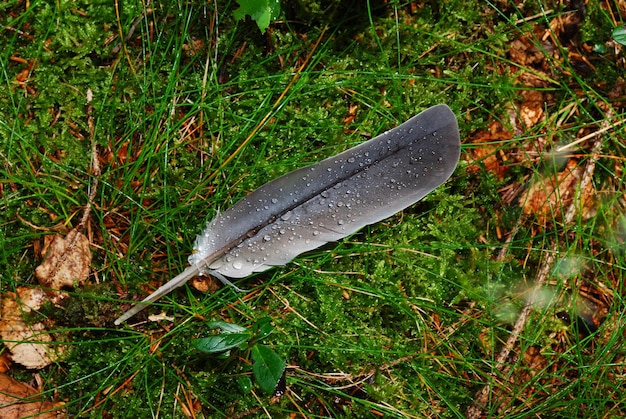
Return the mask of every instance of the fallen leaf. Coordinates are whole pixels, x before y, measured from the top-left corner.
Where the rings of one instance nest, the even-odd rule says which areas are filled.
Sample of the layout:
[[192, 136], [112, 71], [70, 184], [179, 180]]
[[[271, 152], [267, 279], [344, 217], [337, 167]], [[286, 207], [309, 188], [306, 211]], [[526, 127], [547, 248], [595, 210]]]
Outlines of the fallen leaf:
[[[543, 224], [554, 219], [561, 219], [573, 199], [583, 173], [584, 169], [576, 160], [572, 159], [567, 162], [565, 169], [555, 174], [544, 176], [535, 181], [522, 195], [520, 199], [520, 205], [524, 214], [536, 216], [541, 224]], [[595, 191], [591, 182], [587, 189], [582, 194], [582, 215], [583, 219], [587, 219], [593, 215], [595, 206]]]
[[48, 297], [42, 289], [21, 287], [17, 289], [17, 293], [6, 293], [2, 301], [2, 308], [0, 322], [0, 335], [5, 345], [11, 353], [13, 361], [18, 363], [30, 369], [40, 369], [57, 360], [64, 349], [62, 345], [56, 345], [52, 336], [47, 333], [47, 325], [42, 322], [28, 322], [24, 319], [24, 315], [37, 311]]
[[489, 172], [493, 173], [501, 180], [508, 169], [507, 160], [510, 160], [509, 150], [504, 146], [506, 142], [512, 139], [513, 135], [498, 122], [492, 122], [489, 127], [489, 130], [482, 130], [475, 133], [470, 141], [473, 146], [469, 148], [468, 155], [468, 161], [470, 164], [467, 169], [468, 172], [473, 174], [481, 172], [481, 166]]
[[54, 403], [47, 401], [40, 401], [41, 397], [38, 397], [39, 393], [36, 389], [26, 384], [19, 382], [4, 374], [0, 373], [0, 417], [4, 419], [18, 419], [28, 417], [35, 417], [38, 419], [53, 419], [67, 417], [61, 403]]
[[3, 351], [0, 355], [0, 373], [3, 373], [8, 372], [12, 364], [12, 360], [10, 355], [9, 352]]
[[521, 92], [524, 100], [520, 105], [519, 114], [521, 120], [527, 129], [532, 128], [533, 127], [544, 119], [544, 113], [543, 108], [545, 101], [542, 92], [535, 90], [529, 90]]
[[64, 237], [59, 234], [55, 234], [52, 238], [45, 241], [42, 251], [44, 262], [36, 268], [35, 273], [41, 285], [59, 290], [65, 287], [73, 287], [77, 285], [82, 285], [89, 275], [90, 271], [91, 253], [89, 246], [89, 240], [81, 233], [77, 229], [73, 229]]
[[[0, 323], [0, 335], [5, 345], [11, 353], [12, 360], [30, 369], [40, 369], [59, 359], [65, 348], [63, 345], [54, 344], [56, 339], [47, 331], [52, 324], [28, 320], [28, 314], [38, 311], [45, 301], [51, 301], [56, 304], [65, 294], [36, 288], [20, 287], [16, 293], [7, 293], [3, 296]], [[56, 290], [77, 285], [82, 285], [90, 272], [91, 255], [88, 239], [75, 228], [64, 237], [58, 234], [46, 238], [41, 253], [44, 258], [44, 262], [36, 268], [35, 273], [41, 285]]]
[[208, 276], [199, 276], [192, 279], [190, 283], [195, 289], [199, 291], [204, 293], [211, 292], [211, 293], [216, 292], [219, 288], [218, 282], [213, 279], [212, 277]]
[[[538, 38], [526, 36], [521, 36], [510, 43], [509, 55], [512, 61], [519, 64], [524, 67], [538, 67], [542, 65], [545, 59], [545, 52], [540, 49], [537, 45], [536, 39]], [[533, 33], [536, 35], [542, 36], [544, 32], [543, 28], [539, 26], [534, 28]]]

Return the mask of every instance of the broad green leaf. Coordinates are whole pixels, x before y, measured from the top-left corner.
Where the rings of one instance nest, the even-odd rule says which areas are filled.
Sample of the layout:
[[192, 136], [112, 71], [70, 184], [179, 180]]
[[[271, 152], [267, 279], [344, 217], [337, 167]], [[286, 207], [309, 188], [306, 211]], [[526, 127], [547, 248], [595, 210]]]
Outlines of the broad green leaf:
[[240, 7], [232, 13], [237, 20], [244, 20], [246, 15], [249, 15], [256, 23], [262, 33], [264, 33], [272, 20], [276, 19], [280, 13], [280, 4], [279, 0], [236, 0]]
[[198, 350], [205, 353], [219, 353], [236, 347], [240, 347], [247, 342], [251, 335], [248, 331], [244, 333], [227, 333], [204, 338], [194, 339], [192, 342], [193, 346]]
[[274, 327], [271, 323], [272, 320], [271, 317], [263, 317], [255, 322], [254, 328], [255, 330], [255, 338], [260, 341], [274, 331]]
[[276, 353], [266, 346], [258, 344], [254, 346], [253, 345], [251, 354], [254, 362], [252, 368], [255, 379], [263, 391], [272, 395], [285, 369], [285, 364]]
[[222, 321], [215, 321], [207, 323], [208, 327], [214, 329], [218, 328], [222, 330], [222, 332], [227, 333], [240, 333], [246, 331], [246, 328], [236, 324]]
[[614, 29], [613, 34], [612, 32], [612, 37], [614, 41], [622, 45], [626, 46], [626, 25], [621, 25]]

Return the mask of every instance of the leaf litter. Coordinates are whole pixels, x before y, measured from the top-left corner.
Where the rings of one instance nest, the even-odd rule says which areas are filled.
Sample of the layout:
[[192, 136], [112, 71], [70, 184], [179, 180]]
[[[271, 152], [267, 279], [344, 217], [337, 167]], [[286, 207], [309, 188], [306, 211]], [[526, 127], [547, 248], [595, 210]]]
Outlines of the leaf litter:
[[35, 270], [35, 275], [41, 288], [29, 287], [18, 287], [16, 292], [6, 292], [2, 298], [0, 325], [0, 336], [12, 356], [12, 360], [30, 369], [41, 369], [61, 359], [67, 346], [57, 343], [67, 339], [67, 336], [47, 332], [55, 325], [51, 319], [32, 321], [45, 302], [49, 302], [56, 306], [68, 295], [61, 290], [82, 286], [89, 276], [92, 258], [89, 239], [80, 231], [87, 222], [91, 211], [91, 203], [95, 197], [100, 171], [93, 134], [93, 125], [91, 101], [92, 93], [88, 89], [87, 96], [87, 109], [90, 138], [92, 142], [92, 174], [94, 175], [88, 201], [79, 224], [64, 236], [58, 233], [51, 236], [45, 236], [41, 252], [42, 262]]
[[66, 346], [55, 343], [62, 336], [54, 336], [47, 332], [54, 324], [51, 320], [30, 321], [47, 300], [56, 306], [68, 295], [60, 290], [83, 285], [90, 273], [91, 253], [88, 239], [75, 228], [64, 237], [58, 233], [52, 236], [46, 236], [42, 252], [44, 260], [36, 269], [35, 273], [41, 288], [27, 287], [19, 287], [15, 293], [8, 292], [3, 296], [0, 324], [0, 335], [5, 345], [11, 353], [13, 361], [31, 369], [40, 369], [60, 359]]
[[[532, 235], [566, 226], [595, 217], [599, 204], [597, 184], [592, 181], [605, 133], [623, 122], [611, 117], [616, 112], [604, 102], [594, 103], [603, 115], [602, 123], [581, 128], [566, 146], [560, 145], [557, 136], [570, 117], [580, 114], [578, 101], [561, 109], [549, 90], [532, 90], [548, 88], [572, 75], [568, 69], [574, 69], [581, 78], [596, 70], [590, 60], [580, 52], [579, 34], [585, 11], [585, 4], [574, 1], [568, 6], [574, 9], [557, 15], [546, 28], [537, 24], [530, 35], [521, 35], [510, 44], [509, 56], [514, 64], [511, 72], [517, 72], [517, 84], [529, 88], [520, 93], [521, 100], [509, 111], [511, 132], [498, 122], [492, 122], [488, 131], [477, 132], [470, 141], [475, 147], [468, 151], [469, 173], [485, 170], [502, 180], [515, 164], [534, 170], [534, 175], [526, 176], [522, 182], [508, 185], [499, 191], [504, 204], [517, 203], [522, 212], [521, 223], [529, 226]], [[571, 348], [571, 332], [565, 331], [573, 322], [579, 325], [573, 329], [584, 337], [598, 329], [604, 320], [613, 299], [611, 285], [598, 280], [597, 273], [585, 266], [582, 258], [575, 258], [579, 263], [571, 264], [572, 256], [558, 256], [560, 238], [552, 242], [538, 268], [535, 284], [521, 293], [525, 296], [524, 307], [512, 325], [512, 330], [498, 352], [492, 352], [487, 355], [495, 360], [492, 376], [475, 394], [474, 401], [465, 412], [468, 418], [481, 418], [487, 411], [500, 416], [512, 413], [518, 397], [528, 401], [543, 395], [535, 383], [540, 382], [542, 389], [556, 388], [579, 378], [580, 371], [573, 365], [564, 365], [558, 353]], [[557, 305], [562, 299], [565, 309], [554, 316], [563, 322], [564, 330], [551, 334], [552, 344], [547, 353], [538, 342], [525, 348], [518, 339], [534, 309], [545, 310], [548, 305]], [[568, 293], [556, 293], [554, 278], [563, 266], [571, 266], [571, 272], [559, 278]], [[517, 148], [506, 147], [505, 143], [517, 136], [531, 133], [531, 140], [520, 143]], [[619, 96], [624, 82], [619, 78], [607, 96]], [[550, 373], [543, 379], [540, 373], [548, 368], [564, 370], [557, 379]], [[578, 99], [586, 94], [573, 82], [572, 90]], [[507, 234], [507, 243], [516, 233], [518, 226]], [[564, 62], [563, 51], [569, 51], [569, 65]], [[553, 117], [545, 112], [555, 107], [559, 110]], [[522, 396], [510, 390], [524, 388]], [[499, 254], [501, 260], [507, 249], [506, 245]], [[574, 146], [578, 146], [577, 154], [570, 152]], [[618, 107], [623, 103], [617, 100], [613, 104]], [[617, 171], [621, 172], [621, 164], [617, 163]], [[515, 371], [510, 367], [518, 362]]]
[[67, 417], [63, 408], [63, 403], [55, 403], [43, 400], [39, 390], [29, 385], [15, 380], [3, 373], [0, 373], [0, 417], [4, 419], [17, 419], [29, 417], [35, 417], [39, 419], [50, 419], [63, 418]]

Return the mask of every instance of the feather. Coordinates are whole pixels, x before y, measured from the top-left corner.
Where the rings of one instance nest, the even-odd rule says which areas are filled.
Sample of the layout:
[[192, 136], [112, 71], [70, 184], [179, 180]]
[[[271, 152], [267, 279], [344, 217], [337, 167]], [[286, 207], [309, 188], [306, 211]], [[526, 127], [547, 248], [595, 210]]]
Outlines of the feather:
[[426, 110], [397, 127], [355, 147], [313, 165], [295, 170], [258, 188], [226, 211], [217, 215], [197, 238], [188, 268], [116, 320], [114, 324], [120, 324], [152, 302], [200, 274], [209, 273], [232, 278], [240, 278], [288, 263], [300, 254], [350, 235], [365, 226], [387, 218], [418, 201], [449, 178], [457, 165], [460, 154], [460, 139], [456, 117], [447, 105], [437, 105]]

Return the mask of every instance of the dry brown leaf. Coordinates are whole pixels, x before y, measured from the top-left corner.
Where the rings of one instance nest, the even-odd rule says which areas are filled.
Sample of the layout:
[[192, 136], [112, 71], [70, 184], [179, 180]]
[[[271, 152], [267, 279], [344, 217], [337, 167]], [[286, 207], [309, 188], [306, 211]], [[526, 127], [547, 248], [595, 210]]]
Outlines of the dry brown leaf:
[[218, 283], [210, 277], [199, 276], [194, 278], [189, 283], [197, 290], [204, 293], [211, 292], [211, 293], [216, 292], [219, 288]]
[[524, 100], [520, 105], [519, 113], [521, 121], [525, 126], [528, 129], [533, 127], [544, 119], [544, 114], [543, 107], [545, 101], [542, 92], [535, 90], [528, 90], [521, 93]]
[[20, 287], [17, 291], [17, 295], [13, 293], [7, 293], [2, 301], [2, 309], [0, 323], [0, 335], [5, 345], [12, 354], [12, 360], [30, 369], [40, 369], [54, 362], [58, 357], [63, 348], [53, 344], [54, 340], [52, 336], [47, 333], [45, 324], [41, 322], [33, 323], [27, 323], [22, 316], [37, 310], [48, 297], [42, 289]]
[[[551, 68], [546, 59], [546, 56], [551, 54], [554, 49], [550, 39], [543, 40], [543, 36], [546, 31], [542, 26], [538, 25], [533, 30], [533, 36], [521, 36], [511, 42], [509, 56], [513, 62], [518, 63], [521, 70], [517, 76], [517, 81], [523, 85], [537, 87], [547, 87], [549, 84]], [[537, 39], [542, 39], [540, 47], [537, 44]]]
[[[545, 61], [545, 53], [536, 44], [535, 38], [530, 38], [527, 36], [520, 36], [520, 37], [512, 41], [510, 45], [509, 55], [512, 61], [519, 64], [524, 67], [538, 67]], [[543, 29], [537, 26], [533, 32], [543, 34]]]
[[[6, 293], [2, 301], [0, 324], [0, 335], [5, 345], [11, 353], [13, 361], [31, 369], [40, 369], [59, 359], [60, 355], [64, 351], [64, 346], [54, 344], [55, 338], [46, 331], [50, 325], [43, 322], [33, 322], [25, 319], [24, 315], [39, 310], [45, 300], [56, 302], [65, 294], [35, 288], [19, 287], [16, 293]], [[45, 258], [44, 262], [36, 268], [35, 273], [41, 285], [56, 290], [82, 284], [89, 275], [90, 270], [91, 256], [88, 239], [76, 229], [72, 229], [65, 237], [57, 234], [46, 239], [41, 253]]]
[[494, 173], [501, 180], [509, 167], [504, 163], [510, 158], [506, 154], [507, 150], [502, 145], [514, 136], [498, 122], [492, 122], [489, 127], [489, 130], [482, 130], [475, 133], [470, 141], [473, 146], [468, 150], [468, 160], [471, 164], [468, 167], [468, 172], [473, 174], [481, 171], [480, 164], [482, 164], [488, 172]]
[[64, 287], [73, 287], [77, 285], [82, 285], [90, 273], [91, 253], [88, 239], [76, 229], [72, 229], [65, 237], [56, 234], [46, 241], [42, 250], [42, 255], [45, 259], [43, 263], [36, 268], [35, 273], [41, 285], [55, 289], [61, 289]]
[[18, 419], [27, 417], [31, 417], [41, 419], [55, 419], [67, 417], [60, 403], [54, 403], [47, 401], [41, 401], [38, 396], [39, 392], [34, 388], [26, 384], [19, 382], [4, 374], [0, 373], [0, 417], [4, 419]]
[[10, 355], [9, 352], [3, 351], [0, 355], [0, 373], [3, 373], [8, 372], [12, 364], [12, 360]]
[[[536, 215], [541, 225], [555, 218], [558, 219], [563, 215], [565, 210], [571, 203], [581, 179], [584, 169], [576, 160], [571, 159], [567, 163], [565, 169], [555, 175], [544, 176], [536, 181], [525, 191], [520, 199], [520, 205], [525, 215]], [[591, 183], [589, 186], [582, 194], [583, 210], [582, 217], [586, 219], [593, 215], [595, 191]]]

